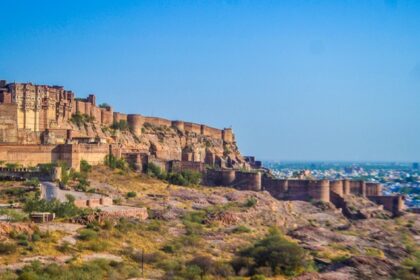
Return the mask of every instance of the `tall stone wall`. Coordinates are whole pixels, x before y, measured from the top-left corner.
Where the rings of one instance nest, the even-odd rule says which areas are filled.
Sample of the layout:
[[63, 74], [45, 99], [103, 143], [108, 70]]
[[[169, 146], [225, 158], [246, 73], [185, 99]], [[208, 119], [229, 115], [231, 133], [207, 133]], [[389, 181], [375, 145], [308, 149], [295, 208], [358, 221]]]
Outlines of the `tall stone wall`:
[[100, 108], [101, 112], [101, 124], [109, 126], [110, 125], [112, 125], [113, 121], [113, 113], [112, 108], [108, 107], [106, 108]]
[[121, 121], [123, 121], [127, 122], [127, 114], [120, 113], [118, 112], [114, 112], [113, 115], [113, 122], [118, 123]]
[[201, 125], [201, 134], [205, 136], [211, 137], [217, 139], [222, 139], [222, 131], [218, 129], [210, 127], [205, 125]]
[[384, 205], [384, 209], [389, 211], [393, 213], [393, 215], [399, 215], [404, 209], [404, 197], [402, 196], [368, 196], [368, 199], [378, 204]]
[[0, 104], [0, 143], [16, 143], [18, 139], [17, 116], [17, 104]]
[[172, 121], [172, 125], [171, 123], [172, 127], [173, 127], [179, 130], [179, 131], [183, 131], [181, 132], [185, 131], [184, 122], [182, 121]]
[[382, 193], [382, 185], [378, 183], [366, 183], [366, 196], [380, 196]]
[[200, 162], [182, 161], [171, 161], [171, 166], [170, 168], [172, 172], [181, 172], [189, 170], [189, 171], [193, 171], [203, 173], [205, 170], [205, 166], [204, 164]]
[[91, 111], [90, 115], [94, 118], [94, 122], [99, 123], [103, 122], [102, 121], [102, 115], [101, 108], [95, 106], [91, 106]]
[[233, 133], [231, 128], [225, 128], [222, 132], [222, 137], [224, 142], [228, 143], [232, 143], [234, 140]]
[[67, 163], [71, 167], [78, 170], [80, 166], [80, 162], [82, 159], [93, 165], [104, 163], [105, 156], [109, 153], [109, 145], [103, 144], [92, 145], [88, 144], [74, 144], [52, 145], [12, 145], [0, 144], [0, 158], [9, 163], [16, 163], [26, 167], [54, 162], [63, 161]]
[[236, 171], [234, 184], [234, 187], [243, 190], [250, 190], [257, 191], [261, 190], [261, 173], [259, 172], [246, 172]]
[[163, 118], [153, 117], [145, 117], [144, 123], [148, 123], [154, 126], [162, 126], [171, 127], [172, 123], [172, 121]]
[[202, 134], [201, 133], [201, 125], [199, 124], [188, 122], [184, 122], [184, 128], [186, 132], [194, 133], [198, 135]]

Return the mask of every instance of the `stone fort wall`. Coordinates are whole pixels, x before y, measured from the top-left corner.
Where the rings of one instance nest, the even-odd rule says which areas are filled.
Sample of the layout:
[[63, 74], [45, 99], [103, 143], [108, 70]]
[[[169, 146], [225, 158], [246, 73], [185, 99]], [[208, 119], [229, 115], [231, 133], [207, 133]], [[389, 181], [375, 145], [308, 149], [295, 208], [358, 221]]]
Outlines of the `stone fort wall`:
[[62, 161], [67, 163], [72, 168], [79, 170], [81, 160], [85, 160], [93, 165], [97, 165], [103, 163], [106, 155], [108, 155], [110, 149], [108, 144], [71, 144], [49, 145], [14, 145], [0, 144], [0, 158], [6, 162], [11, 163], [16, 163], [25, 167], [35, 166], [39, 164], [55, 163]]

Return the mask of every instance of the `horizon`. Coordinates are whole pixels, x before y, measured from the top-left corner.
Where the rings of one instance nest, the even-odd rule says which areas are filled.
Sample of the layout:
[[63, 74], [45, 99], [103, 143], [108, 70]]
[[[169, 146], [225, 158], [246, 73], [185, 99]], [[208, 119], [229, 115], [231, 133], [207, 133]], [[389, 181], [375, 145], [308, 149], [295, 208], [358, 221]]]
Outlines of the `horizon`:
[[391, 162], [408, 163], [419, 162], [420, 114], [420, 39], [416, 31], [420, 29], [420, 3], [396, 1], [350, 1], [343, 3], [309, 2], [278, 3], [270, 1], [178, 2], [140, 2], [122, 1], [117, 4], [100, 1], [64, 1], [57, 3], [50, 1], [39, 3], [21, 1], [17, 3], [3, 3], [5, 10], [18, 11], [20, 20], [16, 20], [14, 12], [6, 13], [0, 20], [0, 78], [12, 81], [62, 85], [82, 98], [93, 92], [100, 103], [107, 102], [117, 111], [196, 122], [219, 128], [232, 126], [242, 155], [254, 155], [260, 160], [307, 162]]

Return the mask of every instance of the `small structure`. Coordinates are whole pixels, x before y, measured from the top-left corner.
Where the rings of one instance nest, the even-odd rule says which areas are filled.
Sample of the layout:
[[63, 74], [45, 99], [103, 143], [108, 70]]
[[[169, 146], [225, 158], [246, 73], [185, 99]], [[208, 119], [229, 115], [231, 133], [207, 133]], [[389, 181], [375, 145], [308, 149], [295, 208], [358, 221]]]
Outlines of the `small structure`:
[[53, 221], [55, 218], [55, 213], [45, 212], [34, 212], [30, 214], [30, 220], [36, 223], [41, 223]]

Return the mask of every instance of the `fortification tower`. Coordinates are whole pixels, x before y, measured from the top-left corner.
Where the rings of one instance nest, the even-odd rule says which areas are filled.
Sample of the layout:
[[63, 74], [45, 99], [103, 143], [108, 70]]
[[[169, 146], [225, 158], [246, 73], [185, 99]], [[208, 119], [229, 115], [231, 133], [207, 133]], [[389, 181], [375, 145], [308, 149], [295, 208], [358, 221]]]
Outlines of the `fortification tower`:
[[330, 181], [330, 190], [335, 193], [341, 197], [343, 196], [343, 181], [341, 180], [338, 180], [334, 181]]
[[343, 181], [343, 194], [345, 195], [349, 195], [350, 193], [350, 181], [346, 179], [344, 180]]
[[140, 136], [142, 133], [142, 128], [145, 121], [145, 119], [142, 115], [136, 114], [128, 114], [127, 116], [127, 120], [129, 128], [130, 128], [135, 135]]
[[184, 132], [185, 128], [184, 126], [184, 122], [182, 121], [172, 121], [172, 127], [176, 128], [177, 129], [182, 132]]
[[325, 202], [330, 202], [330, 182], [327, 180], [312, 180], [308, 182], [308, 193], [311, 199], [322, 201]]
[[236, 177], [235, 170], [231, 170], [227, 169], [228, 170], [222, 170], [221, 173], [221, 182], [223, 186], [231, 186], [234, 182]]

